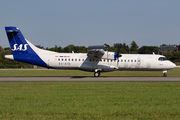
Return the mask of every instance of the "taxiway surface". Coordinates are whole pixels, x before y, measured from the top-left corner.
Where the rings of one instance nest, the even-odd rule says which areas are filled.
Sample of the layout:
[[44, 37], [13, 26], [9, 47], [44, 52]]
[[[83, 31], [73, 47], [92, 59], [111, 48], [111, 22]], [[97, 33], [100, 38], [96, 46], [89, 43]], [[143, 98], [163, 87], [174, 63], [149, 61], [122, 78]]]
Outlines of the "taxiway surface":
[[174, 77], [176, 76], [172, 77], [171, 76], [169, 77], [84, 77], [78, 76], [80, 77], [0, 77], [0, 82], [180, 82], [180, 76]]

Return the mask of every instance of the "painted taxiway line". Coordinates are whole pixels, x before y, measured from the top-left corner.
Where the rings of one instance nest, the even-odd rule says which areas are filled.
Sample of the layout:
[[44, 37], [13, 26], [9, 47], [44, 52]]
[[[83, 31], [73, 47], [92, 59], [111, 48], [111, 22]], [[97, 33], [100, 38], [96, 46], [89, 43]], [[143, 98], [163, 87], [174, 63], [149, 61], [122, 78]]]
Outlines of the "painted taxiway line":
[[180, 82], [180, 76], [174, 77], [169, 76], [171, 77], [82, 77], [78, 76], [80, 77], [0, 77], [0, 82]]

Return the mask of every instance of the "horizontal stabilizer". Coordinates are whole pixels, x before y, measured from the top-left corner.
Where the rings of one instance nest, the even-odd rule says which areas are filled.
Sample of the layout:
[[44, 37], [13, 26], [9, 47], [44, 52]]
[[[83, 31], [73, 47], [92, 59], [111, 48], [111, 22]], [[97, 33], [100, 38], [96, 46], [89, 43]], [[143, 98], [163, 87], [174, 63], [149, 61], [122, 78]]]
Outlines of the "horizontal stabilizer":
[[5, 55], [5, 58], [8, 59], [14, 60], [14, 59], [13, 55]]

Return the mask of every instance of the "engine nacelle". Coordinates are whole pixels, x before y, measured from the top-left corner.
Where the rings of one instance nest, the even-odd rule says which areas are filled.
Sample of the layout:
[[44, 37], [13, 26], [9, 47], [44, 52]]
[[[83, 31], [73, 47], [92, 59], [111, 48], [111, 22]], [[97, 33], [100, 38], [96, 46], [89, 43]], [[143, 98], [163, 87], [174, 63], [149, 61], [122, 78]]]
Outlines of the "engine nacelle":
[[101, 58], [104, 59], [115, 60], [119, 57], [120, 57], [119, 53], [106, 51], [104, 49], [108, 48], [104, 45], [100, 46], [89, 46], [87, 49], [87, 55], [88, 57], [94, 59], [98, 59], [96, 58], [101, 59]]
[[116, 60], [118, 56], [116, 52], [111, 52], [105, 51], [103, 57], [102, 55], [102, 59], [105, 59]]

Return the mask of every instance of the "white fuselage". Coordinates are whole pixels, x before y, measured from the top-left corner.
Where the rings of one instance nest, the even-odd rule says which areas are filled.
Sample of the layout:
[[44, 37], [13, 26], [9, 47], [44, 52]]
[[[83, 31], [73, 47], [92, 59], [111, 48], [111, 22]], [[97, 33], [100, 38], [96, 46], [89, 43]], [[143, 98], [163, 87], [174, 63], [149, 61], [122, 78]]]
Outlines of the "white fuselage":
[[[95, 70], [100, 69], [100, 71], [105, 72], [117, 70], [129, 70], [152, 71], [164, 71], [172, 69], [176, 66], [175, 64], [168, 60], [159, 60], [159, 58], [166, 58], [162, 55], [146, 54], [121, 54], [121, 56], [117, 60], [101, 58], [102, 59], [89, 58], [86, 53], [59, 53], [40, 49], [34, 46], [33, 44], [26, 40], [28, 44], [36, 53], [42, 60], [44, 62], [47, 64], [46, 68], [61, 69], [77, 69], [94, 72]], [[14, 59], [12, 55], [6, 55], [5, 57], [9, 59]], [[114, 52], [108, 52], [108, 55], [114, 54]], [[31, 61], [27, 63], [35, 64], [36, 63], [31, 63]]]
[[172, 69], [175, 67], [175, 64], [168, 60], [161, 61], [157, 59], [161, 58], [159, 57], [165, 57], [161, 55], [157, 55], [133, 54], [120, 54], [123, 56], [118, 59], [118, 60], [98, 59], [94, 59], [88, 58], [86, 53], [56, 53], [52, 52], [49, 54], [42, 54], [40, 55], [43, 60], [49, 67], [49, 68], [60, 69], [78, 69], [83, 70], [90, 71], [94, 72], [96, 68], [97, 69], [102, 69], [103, 72], [105, 72], [117, 70], [155, 70], [162, 71]]

